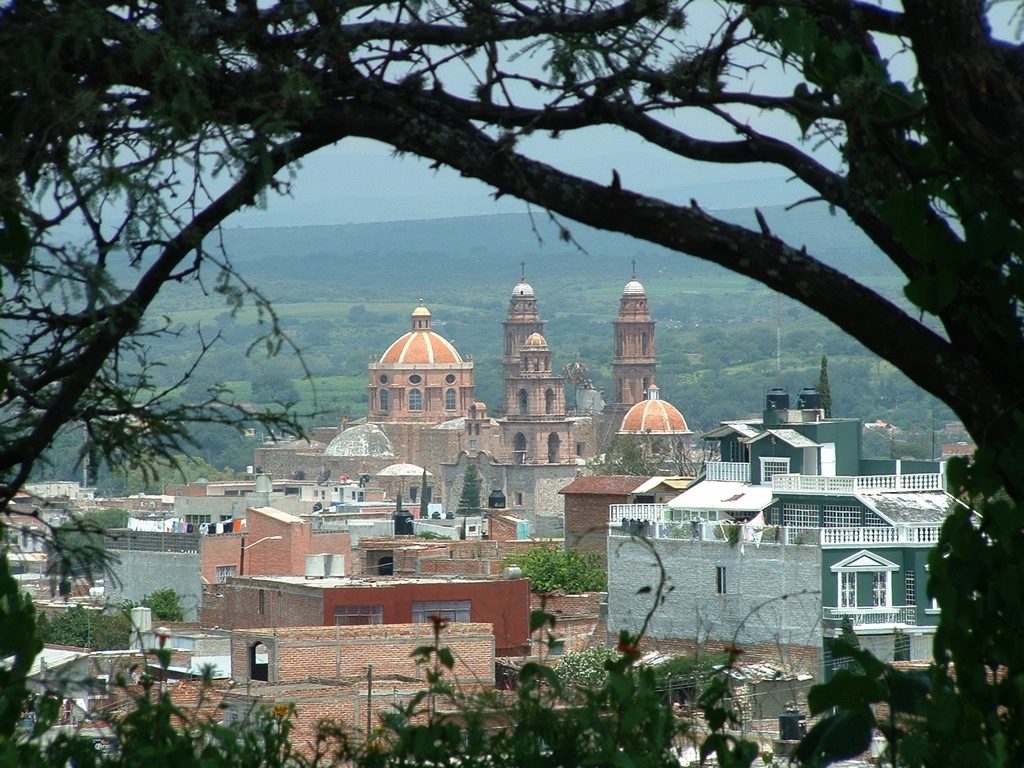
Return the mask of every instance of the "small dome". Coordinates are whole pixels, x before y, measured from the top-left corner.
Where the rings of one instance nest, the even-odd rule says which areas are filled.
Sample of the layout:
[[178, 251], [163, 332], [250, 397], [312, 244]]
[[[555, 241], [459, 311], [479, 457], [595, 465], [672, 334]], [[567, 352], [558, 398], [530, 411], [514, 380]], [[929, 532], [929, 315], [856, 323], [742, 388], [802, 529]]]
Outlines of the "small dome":
[[623, 292], [623, 296], [645, 295], [645, 288], [639, 281], [634, 278], [625, 285]]
[[431, 315], [430, 311], [426, 307], [421, 304], [419, 307], [415, 308], [411, 315], [414, 317], [430, 317]]
[[343, 431], [333, 439], [324, 451], [325, 456], [344, 457], [390, 457], [394, 455], [393, 448], [386, 434], [376, 424], [361, 424]]
[[523, 278], [514, 288], [512, 292], [512, 298], [523, 297], [535, 297], [534, 290]]
[[673, 434], [690, 432], [682, 415], [676, 408], [666, 401], [658, 399], [649, 399], [634, 405], [627, 413], [623, 420], [620, 433], [651, 434]]
[[527, 339], [524, 346], [531, 347], [545, 347], [547, 346], [545, 338], [539, 332], [533, 332]]

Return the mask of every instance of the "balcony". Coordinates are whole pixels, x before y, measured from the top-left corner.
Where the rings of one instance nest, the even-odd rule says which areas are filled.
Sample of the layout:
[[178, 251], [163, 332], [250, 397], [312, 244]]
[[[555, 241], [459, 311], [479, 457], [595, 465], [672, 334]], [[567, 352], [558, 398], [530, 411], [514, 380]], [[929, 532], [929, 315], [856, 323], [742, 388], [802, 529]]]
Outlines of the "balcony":
[[823, 608], [823, 618], [826, 623], [838, 629], [845, 617], [849, 617], [854, 629], [863, 628], [898, 626], [917, 626], [917, 606], [881, 606], [844, 608], [828, 607]]
[[885, 544], [913, 544], [934, 545], [938, 541], [940, 529], [939, 525], [898, 525], [900, 526], [840, 528], [820, 528], [820, 542], [823, 547], [859, 546]]
[[750, 464], [745, 462], [736, 462], [712, 461], [706, 463], [706, 479], [711, 480], [750, 483]]
[[877, 475], [871, 476], [828, 476], [789, 474], [778, 474], [771, 477], [773, 491], [803, 492], [829, 494], [845, 494], [872, 493], [886, 491], [944, 491], [943, 476], [938, 474]]
[[656, 523], [668, 520], [668, 507], [664, 504], [614, 504], [609, 507], [609, 522], [616, 525], [628, 520]]

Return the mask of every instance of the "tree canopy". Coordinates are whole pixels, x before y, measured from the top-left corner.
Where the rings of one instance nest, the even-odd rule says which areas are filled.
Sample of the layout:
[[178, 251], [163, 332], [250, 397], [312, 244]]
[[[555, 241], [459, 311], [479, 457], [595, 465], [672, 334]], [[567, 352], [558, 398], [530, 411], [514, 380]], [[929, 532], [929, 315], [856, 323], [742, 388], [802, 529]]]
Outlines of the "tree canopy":
[[[1024, 763], [1024, 649], [1019, 572], [1024, 543], [1018, 507], [1024, 496], [1024, 338], [1020, 308], [1024, 283], [1024, 58], [1012, 25], [981, 0], [906, 0], [898, 8], [851, 0], [755, 0], [713, 3], [664, 0], [372, 2], [368, 1], [49, 3], [27, 0], [0, 9], [0, 348], [0, 501], [11, 498], [47, 446], [71, 423], [84, 423], [95, 459], [140, 465], [148, 454], [180, 454], [190, 417], [233, 422], [250, 410], [216, 385], [195, 403], [173, 399], [177, 387], [154, 388], [146, 339], [175, 328], [146, 314], [158, 293], [183, 286], [221, 294], [231, 307], [253, 300], [268, 319], [267, 349], [283, 345], [271, 306], [234, 271], [216, 232], [233, 212], [289, 187], [301, 159], [349, 137], [366, 137], [444, 165], [551, 213], [571, 240], [570, 220], [617, 231], [722, 265], [816, 309], [952, 408], [980, 446], [973, 463], [951, 471], [953, 486], [984, 513], [977, 527], [965, 510], [952, 516], [930, 561], [930, 590], [943, 610], [929, 697], [907, 697], [889, 669], [861, 661], [870, 682], [856, 708], [839, 694], [818, 697], [815, 707], [847, 706], [846, 732], [862, 737], [869, 705], [886, 696], [897, 711], [926, 714], [931, 736], [916, 743], [916, 762], [983, 753], [1010, 765]], [[799, 182], [801, 204], [824, 205], [855, 222], [902, 275], [911, 310], [829, 266], [825, 257], [777, 237], [765, 215], [744, 228], [713, 217], [695, 200], [682, 205], [641, 190], [642, 169], [609, 168], [605, 179], [588, 179], [539, 157], [539, 137], [582, 142], [611, 131], [662, 149], [666, 161], [780, 167]], [[199, 357], [215, 340], [199, 334]], [[815, 757], [835, 756], [818, 741]]]

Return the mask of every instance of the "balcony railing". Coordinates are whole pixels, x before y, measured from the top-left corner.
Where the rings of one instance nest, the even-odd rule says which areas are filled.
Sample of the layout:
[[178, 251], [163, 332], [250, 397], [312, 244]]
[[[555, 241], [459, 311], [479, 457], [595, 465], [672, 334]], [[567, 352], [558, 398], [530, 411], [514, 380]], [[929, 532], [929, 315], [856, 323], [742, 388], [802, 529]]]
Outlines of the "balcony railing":
[[778, 474], [771, 476], [773, 491], [807, 492], [816, 493], [841, 493], [845, 494], [878, 492], [883, 491], [909, 491], [944, 490], [943, 475], [935, 474], [882, 475], [864, 476], [826, 476], [791, 474]]
[[725, 462], [721, 461], [715, 462], [713, 461], [706, 464], [706, 479], [715, 481], [750, 482], [750, 464], [745, 462]]
[[873, 607], [855, 607], [847, 608], [827, 607], [823, 608], [823, 618], [827, 621], [833, 621], [838, 626], [845, 617], [849, 617], [853, 628], [862, 627], [896, 625], [917, 626], [917, 606], [875, 606]]
[[822, 546], [871, 545], [878, 544], [934, 544], [938, 541], [940, 526], [934, 525], [901, 525], [897, 526], [875, 527], [820, 528], [820, 542]]
[[614, 504], [609, 507], [610, 515], [609, 519], [612, 524], [619, 524], [625, 520], [634, 520], [644, 522], [661, 522], [668, 518], [668, 507], [664, 504]]

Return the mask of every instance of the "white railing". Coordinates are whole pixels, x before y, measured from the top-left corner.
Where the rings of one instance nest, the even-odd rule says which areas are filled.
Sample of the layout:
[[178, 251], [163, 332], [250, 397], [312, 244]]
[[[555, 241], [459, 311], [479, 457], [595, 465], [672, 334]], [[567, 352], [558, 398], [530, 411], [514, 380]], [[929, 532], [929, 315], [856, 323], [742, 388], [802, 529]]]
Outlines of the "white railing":
[[772, 476], [773, 491], [809, 492], [824, 493], [865, 493], [885, 491], [905, 491], [944, 490], [942, 475], [936, 473], [924, 474], [853, 476], [827, 476], [788, 474], [777, 474]]
[[854, 628], [876, 625], [917, 625], [917, 606], [893, 606], [889, 607], [875, 606], [876, 607], [848, 608], [824, 607], [823, 612], [824, 620], [832, 620], [839, 624], [845, 617], [849, 617]]
[[741, 482], [750, 483], [750, 464], [743, 462], [727, 462], [719, 461], [717, 462], [707, 462], [706, 467], [706, 480]]
[[660, 522], [666, 519], [668, 507], [664, 504], [612, 504], [609, 508], [610, 514], [609, 519], [612, 524], [618, 524], [625, 520], [635, 520], [645, 522]]
[[902, 525], [891, 527], [871, 527], [825, 528], [820, 529], [820, 542], [822, 546], [871, 545], [878, 544], [934, 544], [938, 541], [940, 526], [934, 525]]

